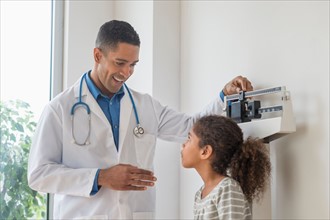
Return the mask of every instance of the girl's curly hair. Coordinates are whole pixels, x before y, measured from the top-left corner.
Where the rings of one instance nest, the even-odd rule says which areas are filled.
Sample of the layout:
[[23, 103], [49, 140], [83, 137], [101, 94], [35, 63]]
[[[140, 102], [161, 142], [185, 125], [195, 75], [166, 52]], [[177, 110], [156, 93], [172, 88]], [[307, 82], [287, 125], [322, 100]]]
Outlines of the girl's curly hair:
[[248, 137], [244, 142], [242, 131], [238, 125], [231, 119], [223, 116], [212, 115], [202, 117], [194, 124], [193, 131], [200, 139], [199, 145], [202, 149], [205, 145], [210, 145], [213, 150], [212, 160], [211, 165], [216, 172], [227, 177], [227, 174], [240, 183], [242, 189], [248, 201], [251, 202], [255, 199], [259, 199], [265, 190], [270, 177], [271, 169], [271, 165], [268, 151], [261, 139]]

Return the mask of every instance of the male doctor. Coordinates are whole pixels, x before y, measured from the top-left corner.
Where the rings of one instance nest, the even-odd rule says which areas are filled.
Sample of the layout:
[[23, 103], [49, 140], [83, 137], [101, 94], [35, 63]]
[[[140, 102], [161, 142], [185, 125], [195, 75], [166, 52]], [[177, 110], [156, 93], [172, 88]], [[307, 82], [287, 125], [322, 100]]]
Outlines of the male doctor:
[[157, 138], [182, 143], [185, 139], [192, 125], [196, 119], [206, 114], [221, 114], [223, 106], [223, 96], [235, 93], [241, 90], [252, 91], [252, 85], [245, 77], [239, 76], [226, 84], [220, 95], [201, 112], [192, 116], [177, 112], [161, 104], [149, 95], [130, 90], [124, 83], [133, 74], [135, 66], [139, 60], [140, 38], [131, 25], [123, 21], [112, 20], [102, 25], [98, 33], [93, 53], [94, 63], [93, 69], [84, 74], [73, 86], [65, 90], [46, 105], [39, 121], [30, 151], [28, 171], [28, 183], [31, 188], [38, 191], [54, 194], [54, 219], [153, 219], [155, 210], [155, 191], [154, 186], [156, 179], [153, 172], [153, 161]]

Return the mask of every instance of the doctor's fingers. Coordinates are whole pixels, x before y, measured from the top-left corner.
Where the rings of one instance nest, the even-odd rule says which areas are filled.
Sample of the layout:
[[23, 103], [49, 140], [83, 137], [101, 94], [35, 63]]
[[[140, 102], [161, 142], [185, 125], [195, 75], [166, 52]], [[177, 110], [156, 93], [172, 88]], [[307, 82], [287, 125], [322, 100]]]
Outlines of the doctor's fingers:
[[223, 90], [223, 93], [224, 91], [225, 95], [229, 95], [236, 94], [243, 90], [244, 91], [249, 91], [253, 90], [253, 87], [250, 81], [245, 77], [241, 76], [238, 76], [226, 84]]
[[151, 187], [155, 185], [155, 183], [151, 181], [134, 180], [131, 180], [129, 186], [142, 187]]
[[138, 174], [134, 173], [136, 174], [131, 174], [130, 176], [131, 180], [135, 180], [148, 181], [156, 181], [157, 179], [156, 177], [151, 174]]
[[252, 83], [245, 77], [241, 76], [239, 76], [234, 79], [233, 84], [236, 88], [236, 91], [237, 93], [242, 90], [245, 91], [252, 91], [253, 89]]
[[129, 185], [125, 186], [118, 190], [125, 191], [142, 191], [147, 190], [147, 187], [145, 186], [140, 186]]
[[153, 175], [153, 172], [148, 170], [137, 168], [139, 167], [135, 167], [131, 166], [130, 170], [129, 170], [131, 174], [140, 174], [149, 175]]

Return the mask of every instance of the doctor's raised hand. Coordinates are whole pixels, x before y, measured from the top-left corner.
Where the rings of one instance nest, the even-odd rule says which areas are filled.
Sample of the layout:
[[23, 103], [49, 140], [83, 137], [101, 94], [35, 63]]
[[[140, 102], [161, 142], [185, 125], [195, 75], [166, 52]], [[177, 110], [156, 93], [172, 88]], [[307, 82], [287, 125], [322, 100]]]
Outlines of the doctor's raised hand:
[[252, 91], [253, 89], [253, 87], [250, 81], [245, 77], [241, 76], [238, 76], [234, 78], [234, 79], [227, 83], [223, 89], [224, 96], [225, 95], [230, 95], [238, 93], [241, 91]]
[[222, 115], [224, 103], [223, 95], [229, 95], [243, 90], [248, 91], [253, 89], [249, 80], [241, 76], [236, 77], [225, 85], [220, 94], [214, 94], [214, 99], [199, 112], [191, 115], [176, 111], [167, 106], [162, 104], [150, 95], [133, 90], [126, 83], [134, 71], [136, 65], [139, 61], [140, 41], [139, 35], [130, 24], [124, 21], [113, 20], [103, 24], [100, 28], [96, 37], [95, 46], [92, 52], [93, 68], [82, 74], [76, 83], [59, 94], [46, 105], [40, 117], [30, 150], [28, 166], [28, 183], [31, 188], [37, 191], [54, 194], [53, 219], [149, 219], [155, 217], [156, 195], [154, 169], [154, 157], [158, 139], [179, 143], [178, 147], [185, 140], [195, 121], [203, 116], [213, 114]]

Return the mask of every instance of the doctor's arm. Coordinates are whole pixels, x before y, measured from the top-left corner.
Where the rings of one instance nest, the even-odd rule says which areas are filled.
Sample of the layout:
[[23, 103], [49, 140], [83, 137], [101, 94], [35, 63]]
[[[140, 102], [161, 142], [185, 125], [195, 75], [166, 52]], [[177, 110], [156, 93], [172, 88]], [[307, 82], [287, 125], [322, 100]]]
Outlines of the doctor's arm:
[[245, 77], [241, 76], [237, 76], [230, 81], [225, 85], [220, 93], [220, 97], [218, 96], [202, 109], [202, 111], [197, 113], [192, 116], [180, 113], [160, 104], [159, 102], [153, 99], [152, 104], [158, 123], [158, 130], [157, 137], [164, 140], [168, 141], [172, 141], [176, 142], [181, 143], [186, 140], [187, 135], [194, 122], [199, 118], [205, 115], [214, 114], [223, 114], [224, 96], [235, 94], [241, 91], [250, 91], [254, 89], [250, 81]]

